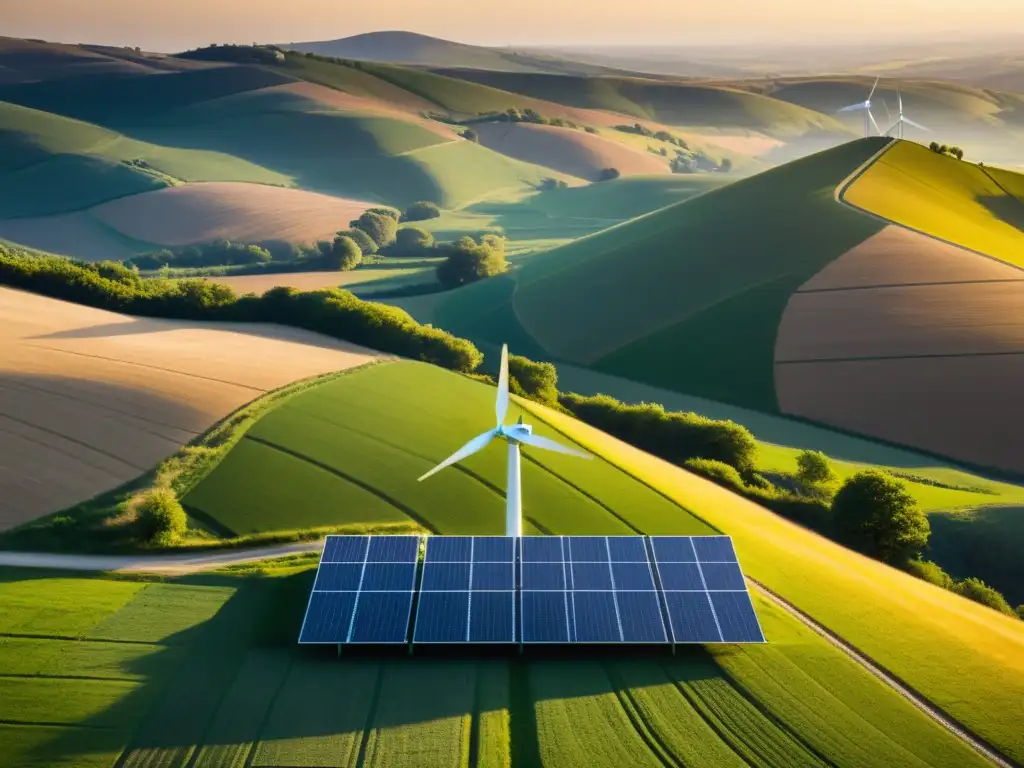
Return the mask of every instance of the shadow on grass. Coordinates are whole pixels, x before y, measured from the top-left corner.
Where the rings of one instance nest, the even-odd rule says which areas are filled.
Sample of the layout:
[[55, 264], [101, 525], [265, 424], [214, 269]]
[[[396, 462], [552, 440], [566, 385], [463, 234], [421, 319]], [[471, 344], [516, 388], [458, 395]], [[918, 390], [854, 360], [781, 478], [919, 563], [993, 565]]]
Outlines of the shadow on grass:
[[1024, 202], [1012, 196], [981, 196], [978, 200], [997, 218], [1024, 233]]
[[[718, 667], [702, 647], [681, 647], [673, 658], [666, 647], [567, 647], [529, 648], [521, 655], [513, 648], [451, 648], [407, 655], [404, 647], [392, 652], [348, 649], [340, 660], [334, 647], [302, 648], [295, 645], [314, 571], [309, 569], [290, 575], [241, 578], [219, 574], [204, 574], [175, 580], [182, 585], [235, 587], [235, 591], [211, 619], [162, 639], [161, 644], [180, 648], [177, 664], [169, 666], [159, 651], [136, 660], [125, 670], [145, 680], [111, 706], [37, 747], [31, 757], [43, 765], [82, 758], [98, 749], [94, 731], [115, 721], [124, 727], [103, 733], [103, 749], [123, 750], [116, 766], [150, 762], [209, 765], [252, 763], [293, 764], [299, 752], [335, 754], [344, 743], [365, 757], [368, 743], [383, 729], [424, 725], [444, 743], [444, 729], [451, 726], [454, 740], [467, 717], [472, 719], [470, 750], [477, 756], [494, 743], [493, 718], [484, 734], [482, 715], [509, 711], [508, 738], [515, 765], [539, 765], [542, 751], [536, 716], [544, 701], [620, 694], [622, 685], [615, 672], [620, 664], [630, 665], [629, 687], [663, 686], [693, 677], [717, 677]], [[0, 570], [0, 581], [53, 577], [54, 573]], [[398, 738], [388, 748], [402, 750], [405, 742]]]

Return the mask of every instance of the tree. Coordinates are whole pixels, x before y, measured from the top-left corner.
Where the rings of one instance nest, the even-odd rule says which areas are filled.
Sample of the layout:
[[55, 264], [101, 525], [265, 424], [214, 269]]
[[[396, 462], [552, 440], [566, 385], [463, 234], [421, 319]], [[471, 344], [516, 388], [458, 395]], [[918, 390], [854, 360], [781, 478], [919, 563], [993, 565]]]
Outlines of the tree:
[[355, 241], [364, 255], [374, 254], [378, 251], [377, 246], [373, 239], [365, 232], [361, 229], [353, 228], [352, 229], [340, 231], [336, 233], [339, 236], [346, 236]]
[[477, 132], [473, 129], [467, 129], [461, 133], [461, 137], [466, 140], [476, 143], [479, 143], [479, 137]]
[[396, 222], [400, 221], [401, 215], [399, 211], [395, 209], [382, 207], [373, 207], [375, 208], [370, 208], [365, 212], [376, 214], [387, 217], [393, 218]]
[[832, 509], [840, 538], [851, 547], [893, 565], [902, 565], [921, 551], [928, 542], [930, 526], [927, 518], [902, 483], [876, 469], [858, 473], [846, 481], [835, 496]]
[[731, 171], [733, 166], [732, 160], [729, 158], [724, 158], [719, 165], [719, 171], [726, 173]]
[[820, 451], [804, 450], [797, 455], [797, 478], [801, 484], [811, 487], [825, 485], [835, 480], [836, 476], [826, 455]]
[[597, 180], [602, 181], [613, 180], [619, 178], [621, 174], [619, 170], [615, 168], [605, 168], [600, 171]]
[[441, 213], [440, 209], [435, 203], [427, 201], [420, 201], [412, 204], [406, 209], [402, 216], [403, 221], [411, 222], [428, 220], [440, 217]]
[[397, 219], [389, 215], [385, 215], [371, 210], [365, 212], [357, 219], [349, 223], [350, 227], [364, 231], [371, 238], [378, 248], [394, 242], [398, 224]]
[[596, 127], [592, 126], [586, 126], [584, 130], [588, 133], [593, 134], [597, 134], [600, 132], [599, 131]]
[[437, 268], [437, 278], [442, 285], [449, 288], [467, 284], [497, 274], [507, 271], [508, 267], [505, 257], [504, 239], [491, 235], [485, 235], [479, 244], [467, 236], [462, 238], [456, 243], [448, 244], [440, 250], [448, 256]]
[[405, 227], [398, 230], [395, 243], [392, 247], [396, 256], [419, 256], [434, 245], [434, 239], [432, 234], [422, 229], [415, 227]]
[[187, 530], [188, 522], [186, 514], [174, 492], [166, 488], [155, 488], [140, 498], [136, 509], [141, 537], [145, 542], [159, 546], [170, 546], [176, 543]]
[[328, 269], [344, 271], [352, 270], [362, 262], [362, 253], [355, 241], [347, 236], [338, 235], [323, 255], [324, 266]]

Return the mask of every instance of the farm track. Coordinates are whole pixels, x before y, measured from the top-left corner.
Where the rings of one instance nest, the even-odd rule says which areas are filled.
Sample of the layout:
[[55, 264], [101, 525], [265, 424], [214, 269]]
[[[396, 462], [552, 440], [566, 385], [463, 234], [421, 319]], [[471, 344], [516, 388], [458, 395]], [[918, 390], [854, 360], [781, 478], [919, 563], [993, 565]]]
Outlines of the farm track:
[[[46, 553], [0, 552], [0, 566], [79, 570], [84, 571], [142, 572], [181, 575], [237, 564], [277, 558], [284, 556], [319, 551], [323, 545], [321, 540], [258, 548], [184, 553], [179, 555], [135, 556], [73, 555]], [[1002, 768], [1021, 768], [1020, 764], [1003, 755], [993, 746], [974, 734], [899, 679], [808, 615], [768, 588], [750, 579], [755, 590], [843, 653], [849, 658], [977, 752]]]

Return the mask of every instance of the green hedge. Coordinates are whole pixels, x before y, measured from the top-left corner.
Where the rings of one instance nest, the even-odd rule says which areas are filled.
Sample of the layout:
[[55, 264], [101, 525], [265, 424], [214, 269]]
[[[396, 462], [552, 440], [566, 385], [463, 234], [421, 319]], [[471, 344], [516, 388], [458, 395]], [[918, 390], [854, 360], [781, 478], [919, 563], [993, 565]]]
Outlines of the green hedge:
[[404, 310], [358, 299], [353, 294], [337, 288], [304, 293], [291, 288], [276, 288], [259, 297], [250, 294], [240, 298], [227, 286], [203, 280], [144, 280], [135, 272], [116, 262], [84, 263], [60, 257], [31, 255], [0, 246], [0, 283], [107, 310], [136, 315], [201, 320], [267, 322], [295, 326], [398, 355], [428, 362], [460, 372], [475, 371], [483, 357], [473, 344], [441, 330], [419, 324]]

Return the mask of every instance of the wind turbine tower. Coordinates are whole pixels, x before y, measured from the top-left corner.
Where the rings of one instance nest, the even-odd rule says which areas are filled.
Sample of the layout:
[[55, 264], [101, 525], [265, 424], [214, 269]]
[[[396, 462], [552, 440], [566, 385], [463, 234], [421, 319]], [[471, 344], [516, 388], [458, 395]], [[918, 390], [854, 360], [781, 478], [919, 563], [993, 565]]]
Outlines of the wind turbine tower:
[[462, 460], [482, 450], [497, 437], [506, 440], [508, 455], [506, 493], [506, 536], [522, 537], [522, 508], [520, 454], [520, 444], [589, 459], [591, 455], [562, 445], [552, 440], [533, 434], [531, 426], [523, 423], [521, 416], [516, 424], [504, 425], [509, 403], [508, 378], [508, 354], [507, 345], [503, 345], [495, 411], [497, 426], [473, 438], [452, 455], [417, 480], [422, 481], [445, 468]]
[[901, 139], [904, 138], [904, 123], [924, 131], [928, 132], [930, 129], [904, 116], [901, 93], [897, 89], [898, 103], [898, 117], [896, 121], [886, 132], [887, 135], [895, 128], [897, 132], [896, 137]]
[[862, 102], [844, 107], [838, 110], [838, 113], [862, 110], [864, 115], [864, 136], [868, 138], [871, 134], [870, 128], [873, 125], [878, 135], [883, 135], [871, 112], [871, 99], [877, 87], [880, 78], [876, 77], [876, 81], [872, 87], [866, 100]]

